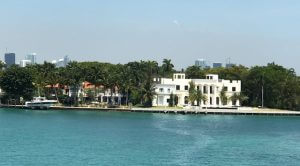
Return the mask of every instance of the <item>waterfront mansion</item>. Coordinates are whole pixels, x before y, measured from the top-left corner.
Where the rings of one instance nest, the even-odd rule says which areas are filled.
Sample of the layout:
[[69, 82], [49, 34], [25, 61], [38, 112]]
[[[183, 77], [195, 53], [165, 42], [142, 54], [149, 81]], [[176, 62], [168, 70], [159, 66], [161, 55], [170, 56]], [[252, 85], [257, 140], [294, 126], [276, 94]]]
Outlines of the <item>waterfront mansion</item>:
[[[201, 101], [200, 106], [208, 108], [225, 108], [241, 106], [239, 101], [233, 101], [229, 98], [235, 93], [241, 93], [241, 80], [227, 80], [219, 79], [218, 75], [212, 74], [208, 74], [205, 79], [186, 79], [184, 73], [175, 73], [172, 78], [154, 78], [155, 86], [155, 91], [156, 93], [153, 100], [153, 106], [168, 106], [170, 101], [170, 95], [176, 96], [177, 106], [191, 106], [191, 102], [189, 100], [189, 90], [190, 82], [193, 81], [195, 85], [195, 90], [201, 90], [206, 97], [207, 101]], [[220, 93], [224, 87], [225, 94], [227, 98], [227, 102], [221, 102]]]

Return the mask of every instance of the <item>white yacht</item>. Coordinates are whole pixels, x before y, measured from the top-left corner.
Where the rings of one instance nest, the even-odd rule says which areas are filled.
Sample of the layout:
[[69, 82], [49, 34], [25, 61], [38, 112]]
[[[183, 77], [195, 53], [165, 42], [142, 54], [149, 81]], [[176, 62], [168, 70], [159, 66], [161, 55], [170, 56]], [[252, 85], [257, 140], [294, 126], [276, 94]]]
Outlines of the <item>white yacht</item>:
[[44, 97], [34, 97], [32, 101], [29, 101], [25, 102], [25, 107], [27, 107], [33, 109], [47, 109], [53, 105], [53, 104], [57, 103], [57, 100], [48, 100]]

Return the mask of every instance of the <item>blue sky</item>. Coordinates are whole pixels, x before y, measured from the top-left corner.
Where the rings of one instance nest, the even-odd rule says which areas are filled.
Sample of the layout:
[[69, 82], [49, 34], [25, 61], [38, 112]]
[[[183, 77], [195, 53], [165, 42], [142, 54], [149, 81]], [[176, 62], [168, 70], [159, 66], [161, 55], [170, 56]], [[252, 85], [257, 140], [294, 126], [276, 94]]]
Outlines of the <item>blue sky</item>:
[[0, 0], [0, 18], [1, 22], [0, 35], [0, 53], [4, 54], [6, 47], [11, 52], [16, 52], [18, 62], [28, 53], [34, 52], [38, 53], [38, 61], [57, 59], [68, 54], [73, 60], [84, 61], [90, 61], [94, 60], [115, 63], [123, 63], [136, 60], [156, 60], [160, 62], [164, 58], [171, 58], [178, 69], [194, 64], [195, 59], [203, 58], [213, 62], [217, 61], [223, 62], [230, 57], [232, 62], [248, 66], [263, 65], [273, 61], [289, 68], [295, 68], [298, 74], [300, 73], [300, 1], [296, 0], [177, 0], [71, 0], [53, 0], [49, 1], [31, 0]]

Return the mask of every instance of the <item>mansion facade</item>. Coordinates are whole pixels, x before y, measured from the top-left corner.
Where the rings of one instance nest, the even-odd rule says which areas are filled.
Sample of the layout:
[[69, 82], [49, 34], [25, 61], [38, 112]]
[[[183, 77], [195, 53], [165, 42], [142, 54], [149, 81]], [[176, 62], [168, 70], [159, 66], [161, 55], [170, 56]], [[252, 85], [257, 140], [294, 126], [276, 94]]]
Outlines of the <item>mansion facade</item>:
[[[241, 91], [241, 80], [227, 80], [219, 79], [218, 75], [212, 74], [208, 74], [205, 79], [186, 79], [185, 74], [183, 73], [175, 73], [172, 78], [154, 78], [156, 95], [154, 96], [153, 103], [152, 101], [153, 106], [168, 106], [170, 101], [171, 94], [177, 97], [177, 106], [190, 106], [193, 104], [189, 100], [189, 83], [192, 81], [195, 85], [195, 89], [200, 90], [206, 96], [207, 100], [200, 103], [200, 107], [211, 108], [225, 108], [236, 107], [240, 106], [240, 101], [233, 101], [229, 98], [235, 93], [239, 94]], [[220, 93], [224, 87], [226, 97], [228, 98], [227, 102], [221, 102]]]

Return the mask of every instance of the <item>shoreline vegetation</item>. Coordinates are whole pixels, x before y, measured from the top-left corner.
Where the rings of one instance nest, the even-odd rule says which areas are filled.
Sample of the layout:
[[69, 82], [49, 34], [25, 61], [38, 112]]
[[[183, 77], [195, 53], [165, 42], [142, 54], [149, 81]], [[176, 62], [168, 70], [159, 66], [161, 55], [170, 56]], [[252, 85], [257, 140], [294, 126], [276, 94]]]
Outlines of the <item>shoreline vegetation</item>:
[[[115, 64], [96, 62], [80, 62], [72, 61], [65, 67], [56, 68], [54, 64], [48, 63], [30, 65], [23, 68], [15, 65], [11, 66], [6, 66], [0, 63], [0, 86], [1, 90], [0, 100], [2, 104], [15, 105], [21, 105], [35, 96], [43, 96], [49, 99], [58, 100], [61, 107], [79, 107], [84, 106], [92, 107], [93, 103], [99, 103], [99, 105], [113, 109], [128, 107], [143, 109], [152, 109], [152, 102], [155, 95], [155, 85], [154, 78], [160, 77], [167, 78], [171, 78], [173, 73], [179, 72], [185, 73], [187, 78], [196, 79], [204, 79], [206, 74], [218, 74], [220, 79], [233, 80], [241, 80], [242, 84], [242, 93], [246, 98], [241, 105], [248, 107], [257, 107], [262, 106], [266, 108], [289, 110], [300, 110], [300, 78], [296, 74], [294, 69], [288, 69], [274, 63], [270, 63], [265, 66], [255, 66], [250, 68], [240, 65], [226, 68], [222, 67], [218, 68], [207, 68], [203, 69], [197, 66], [190, 66], [177, 72], [170, 59], [164, 59], [161, 65], [154, 61], [140, 61], [130, 62], [126, 64]], [[117, 95], [122, 96], [119, 101], [114, 100]], [[177, 104], [173, 102], [169, 103], [171, 108]], [[105, 100], [102, 96], [105, 95]]]

